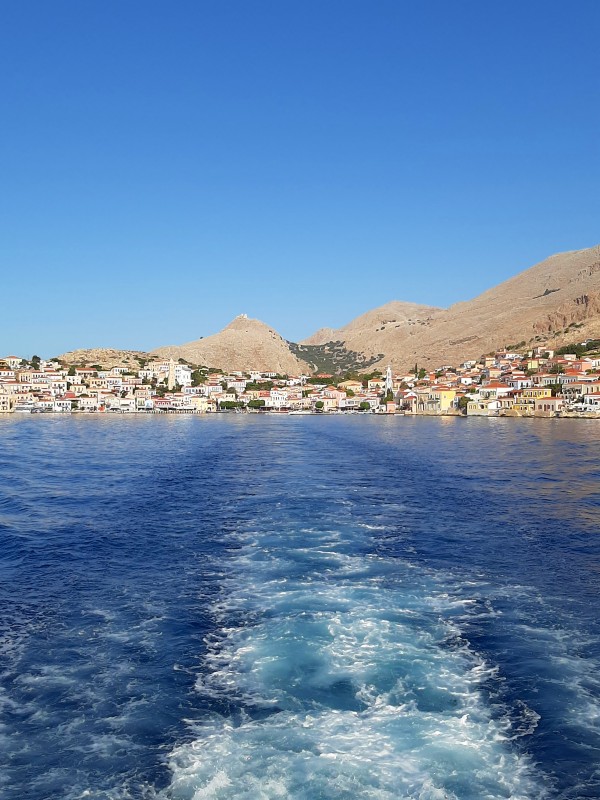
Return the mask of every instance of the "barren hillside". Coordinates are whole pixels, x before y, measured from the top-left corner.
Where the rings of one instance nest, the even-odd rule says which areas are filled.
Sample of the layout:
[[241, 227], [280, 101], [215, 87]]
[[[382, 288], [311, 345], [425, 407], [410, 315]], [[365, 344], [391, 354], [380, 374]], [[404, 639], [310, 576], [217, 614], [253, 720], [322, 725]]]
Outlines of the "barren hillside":
[[454, 364], [506, 346], [560, 345], [589, 338], [600, 338], [600, 245], [592, 248], [554, 255], [469, 301], [458, 303], [446, 309], [395, 301], [365, 313], [339, 329], [323, 328], [298, 345], [290, 344], [268, 325], [241, 314], [219, 333], [185, 344], [158, 348], [152, 354], [103, 348], [68, 352], [60, 358], [68, 364], [122, 365], [138, 369], [140, 360], [156, 357], [183, 358], [193, 363], [233, 370], [256, 370], [295, 374], [317, 370], [336, 372], [392, 364], [395, 369], [409, 369], [416, 362], [434, 367], [445, 363]]
[[377, 365], [392, 363], [396, 369], [410, 368], [416, 362], [433, 366], [465, 360], [507, 345], [545, 343], [556, 345], [600, 335], [600, 245], [592, 248], [554, 255], [469, 301], [458, 303], [446, 310], [417, 306], [394, 302], [369, 312], [331, 334], [332, 341], [342, 341], [347, 348], [369, 355], [383, 354]]
[[323, 344], [328, 341], [342, 341], [348, 349], [363, 353], [369, 356], [387, 352], [392, 343], [407, 336], [413, 329], [417, 330], [442, 313], [443, 309], [406, 302], [393, 301], [369, 311], [356, 318], [346, 325], [336, 330], [329, 328], [322, 328], [301, 344]]
[[97, 365], [106, 368], [111, 368], [115, 366], [124, 367], [129, 367], [137, 371], [140, 367], [140, 361], [144, 362], [151, 359], [150, 353], [140, 351], [120, 350], [112, 348], [93, 348], [91, 349], [80, 349], [68, 352], [60, 356], [59, 359], [70, 366], [86, 366]]
[[152, 352], [154, 356], [163, 357], [183, 358], [193, 363], [218, 367], [229, 370], [250, 370], [271, 371], [288, 374], [298, 374], [309, 370], [308, 365], [293, 355], [287, 342], [276, 332], [261, 321], [247, 318], [244, 314], [237, 317], [219, 333], [186, 344], [161, 347]]

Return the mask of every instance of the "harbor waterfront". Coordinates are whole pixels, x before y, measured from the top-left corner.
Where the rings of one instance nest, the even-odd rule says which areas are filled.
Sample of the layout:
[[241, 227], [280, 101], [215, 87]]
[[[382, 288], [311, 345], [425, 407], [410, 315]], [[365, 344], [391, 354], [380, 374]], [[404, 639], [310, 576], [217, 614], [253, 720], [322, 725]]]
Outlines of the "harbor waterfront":
[[600, 797], [600, 621], [596, 610], [600, 580], [598, 427], [565, 420], [472, 419], [413, 417], [232, 415], [5, 415], [0, 418], [0, 788], [3, 800], [185, 800], [401, 798], [474, 800], [503, 798], [573, 800]]
[[265, 413], [362, 413], [428, 415], [578, 417], [600, 418], [600, 340], [587, 340], [554, 350], [542, 345], [524, 353], [505, 350], [463, 362], [457, 367], [442, 365], [430, 371], [416, 364], [411, 372], [397, 372], [389, 364], [385, 370], [339, 374], [323, 373], [292, 375], [253, 370], [228, 372], [171, 358], [152, 361], [139, 355], [121, 353], [121, 361], [106, 367], [101, 364], [70, 365], [57, 359], [46, 361], [34, 355], [30, 361], [14, 355], [0, 359], [0, 413], [36, 413], [199, 414], [226, 411]]

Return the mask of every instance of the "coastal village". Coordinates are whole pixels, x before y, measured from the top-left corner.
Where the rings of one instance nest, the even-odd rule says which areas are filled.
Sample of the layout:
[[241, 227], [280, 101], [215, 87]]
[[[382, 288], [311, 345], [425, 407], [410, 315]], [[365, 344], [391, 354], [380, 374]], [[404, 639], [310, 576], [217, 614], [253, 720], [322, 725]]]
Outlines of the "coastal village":
[[195, 414], [224, 412], [235, 413], [321, 414], [360, 413], [423, 415], [508, 416], [573, 416], [600, 417], [600, 341], [587, 341], [553, 351], [540, 346], [524, 354], [507, 349], [453, 366], [444, 364], [432, 371], [416, 366], [407, 372], [398, 372], [389, 367], [385, 370], [336, 376], [324, 373], [313, 375], [287, 375], [255, 370], [229, 372], [191, 364], [182, 359], [151, 360], [139, 359], [139, 367], [95, 364], [70, 367], [59, 360], [8, 356], [0, 359], [0, 413]]

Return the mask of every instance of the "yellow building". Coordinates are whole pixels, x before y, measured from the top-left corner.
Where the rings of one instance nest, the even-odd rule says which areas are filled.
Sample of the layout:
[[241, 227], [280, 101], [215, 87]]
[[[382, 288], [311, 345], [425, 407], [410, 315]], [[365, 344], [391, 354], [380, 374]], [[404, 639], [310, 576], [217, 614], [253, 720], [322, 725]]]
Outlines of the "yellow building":
[[430, 395], [433, 400], [438, 404], [440, 413], [450, 410], [453, 406], [453, 402], [456, 396], [456, 390], [449, 388], [436, 388], [431, 390]]
[[446, 387], [433, 387], [427, 390], [419, 390], [417, 393], [417, 405], [416, 407], [417, 413], [432, 414], [438, 414], [447, 412], [452, 408], [454, 399], [456, 396], [456, 390]]
[[523, 388], [520, 394], [516, 396], [512, 407], [512, 411], [518, 414], [525, 415], [534, 415], [536, 400], [542, 398], [551, 397], [551, 389], [547, 387], [536, 387]]
[[489, 408], [493, 401], [487, 400], [480, 399], [469, 401], [466, 408], [467, 416], [489, 416], [490, 411]]
[[0, 387], [0, 413], [7, 413], [12, 412], [17, 399], [16, 394], [10, 394]]
[[356, 393], [361, 392], [363, 387], [362, 382], [354, 380], [348, 380], [342, 382], [338, 385], [340, 389], [346, 390], [350, 390]]
[[192, 406], [197, 413], [205, 413], [210, 410], [211, 403], [207, 397], [198, 395], [191, 395], [188, 399], [189, 405]]
[[512, 410], [516, 415], [532, 415], [535, 407], [535, 400], [523, 399], [518, 399], [513, 403]]
[[522, 395], [523, 399], [527, 399], [534, 400], [540, 398], [547, 397], [551, 397], [551, 389], [547, 387], [535, 386], [537, 387], [524, 388], [522, 391]]

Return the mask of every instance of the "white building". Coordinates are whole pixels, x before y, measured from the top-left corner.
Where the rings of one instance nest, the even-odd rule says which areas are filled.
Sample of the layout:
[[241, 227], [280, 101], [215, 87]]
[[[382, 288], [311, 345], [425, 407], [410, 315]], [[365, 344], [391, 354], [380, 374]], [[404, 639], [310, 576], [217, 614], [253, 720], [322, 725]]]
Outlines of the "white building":
[[186, 365], [176, 364], [174, 368], [175, 372], [175, 379], [176, 383], [183, 387], [191, 386], [192, 382], [192, 368]]

